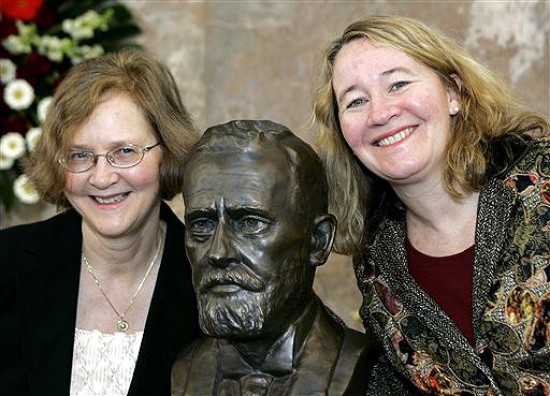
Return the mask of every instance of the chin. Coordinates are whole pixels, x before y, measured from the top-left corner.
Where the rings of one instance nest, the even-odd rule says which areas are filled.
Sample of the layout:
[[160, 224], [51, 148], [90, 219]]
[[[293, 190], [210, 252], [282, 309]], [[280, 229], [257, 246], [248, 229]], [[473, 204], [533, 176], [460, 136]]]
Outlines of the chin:
[[253, 293], [242, 291], [229, 296], [219, 297], [208, 295], [199, 296], [199, 319], [202, 330], [207, 334], [214, 337], [221, 338], [244, 337], [244, 338], [253, 337], [261, 334], [264, 327], [265, 319], [267, 313], [266, 308], [265, 299], [262, 293]]

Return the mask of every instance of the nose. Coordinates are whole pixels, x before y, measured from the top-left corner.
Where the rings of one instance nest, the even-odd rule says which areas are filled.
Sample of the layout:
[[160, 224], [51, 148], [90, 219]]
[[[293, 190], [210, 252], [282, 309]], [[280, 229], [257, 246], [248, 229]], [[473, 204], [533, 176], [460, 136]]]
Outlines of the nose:
[[371, 98], [369, 106], [367, 111], [368, 111], [367, 117], [369, 125], [373, 127], [387, 124], [398, 112], [397, 107], [390, 98], [387, 98], [383, 96], [377, 96]]
[[218, 224], [214, 233], [211, 238], [207, 253], [207, 260], [212, 266], [224, 269], [228, 267], [232, 263], [237, 262], [237, 256], [232, 239], [232, 236], [228, 229], [228, 225], [222, 219]]
[[116, 169], [108, 163], [107, 158], [103, 155], [98, 155], [96, 158], [96, 163], [90, 170], [89, 182], [95, 187], [99, 189], [103, 189], [107, 188], [115, 183], [118, 179], [118, 173]]

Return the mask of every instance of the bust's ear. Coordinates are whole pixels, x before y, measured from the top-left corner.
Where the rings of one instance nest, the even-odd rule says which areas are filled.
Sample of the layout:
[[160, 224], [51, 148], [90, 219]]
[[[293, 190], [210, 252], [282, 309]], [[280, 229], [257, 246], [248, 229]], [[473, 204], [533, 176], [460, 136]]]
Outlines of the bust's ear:
[[324, 264], [327, 260], [331, 252], [336, 230], [336, 220], [334, 216], [330, 214], [324, 214], [326, 215], [319, 216], [315, 219], [312, 240], [312, 250], [310, 254], [310, 262], [312, 266], [319, 266]]

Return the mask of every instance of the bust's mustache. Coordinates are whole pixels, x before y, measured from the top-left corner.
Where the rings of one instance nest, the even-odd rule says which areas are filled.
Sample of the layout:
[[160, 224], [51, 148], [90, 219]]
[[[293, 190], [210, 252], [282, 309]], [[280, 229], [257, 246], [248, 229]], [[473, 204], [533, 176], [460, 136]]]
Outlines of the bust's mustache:
[[198, 285], [197, 289], [200, 294], [209, 293], [213, 287], [220, 285], [236, 285], [243, 289], [253, 292], [261, 292], [264, 288], [264, 283], [258, 276], [253, 273], [244, 265], [240, 265], [232, 268], [224, 270], [214, 269], [204, 273]]

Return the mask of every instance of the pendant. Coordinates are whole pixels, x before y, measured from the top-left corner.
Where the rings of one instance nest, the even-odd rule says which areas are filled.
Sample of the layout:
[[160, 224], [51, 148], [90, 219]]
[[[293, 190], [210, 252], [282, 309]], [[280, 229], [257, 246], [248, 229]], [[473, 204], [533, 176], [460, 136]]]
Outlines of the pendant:
[[124, 332], [128, 330], [129, 326], [129, 324], [125, 319], [121, 318], [121, 319], [117, 321], [117, 327], [119, 330]]

